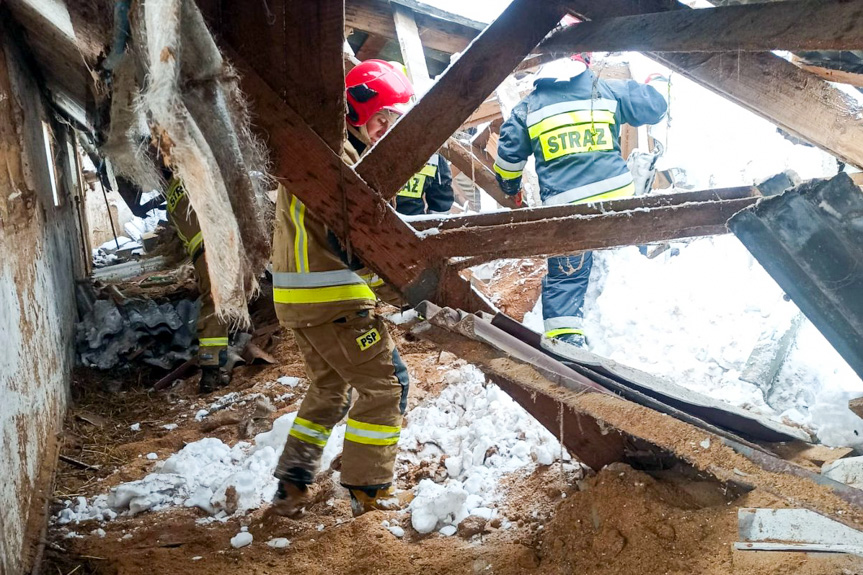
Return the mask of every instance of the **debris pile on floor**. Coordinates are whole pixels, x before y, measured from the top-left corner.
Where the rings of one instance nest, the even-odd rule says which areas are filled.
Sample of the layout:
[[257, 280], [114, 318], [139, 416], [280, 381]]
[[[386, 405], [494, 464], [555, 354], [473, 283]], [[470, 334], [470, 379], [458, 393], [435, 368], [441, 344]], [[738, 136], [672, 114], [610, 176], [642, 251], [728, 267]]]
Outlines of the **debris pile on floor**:
[[[568, 473], [580, 473], [580, 468], [561, 447], [559, 442], [497, 386], [486, 383], [481, 371], [458, 360], [458, 368], [447, 369], [443, 379], [448, 385], [439, 396], [411, 410], [400, 441], [399, 474], [412, 477], [411, 486], [417, 490], [410, 506], [413, 527], [422, 534], [437, 530], [450, 535], [465, 518], [472, 515], [488, 521], [498, 516], [495, 508], [503, 496], [497, 484], [501, 478], [516, 471], [530, 471], [537, 465], [548, 466], [562, 457]], [[256, 435], [252, 441], [239, 441], [232, 447], [216, 437], [205, 437], [189, 444], [160, 463], [145, 478], [116, 486], [107, 494], [67, 501], [54, 519], [59, 526], [92, 520], [109, 521], [121, 516], [134, 516], [145, 511], [159, 511], [174, 507], [195, 507], [208, 514], [198, 522], [222, 521], [253, 511], [272, 499], [277, 487], [273, 472], [297, 412], [277, 417], [270, 430]], [[196, 411], [194, 419], [202, 421], [229, 406], [252, 403], [259, 395], [232, 392], [215, 401], [208, 409]], [[321, 469], [326, 471], [341, 452], [345, 427], [343, 423], [334, 428], [323, 455]], [[293, 388], [300, 380], [283, 376], [279, 384]], [[338, 471], [331, 478], [338, 484]], [[425, 475], [432, 477], [415, 482]]]
[[195, 301], [183, 299], [176, 302], [157, 303], [151, 299], [130, 299], [117, 303], [112, 299], [99, 299], [92, 302], [86, 314], [76, 327], [76, 346], [79, 360], [84, 366], [105, 370], [136, 361], [165, 369], [170, 369], [192, 357], [196, 349], [196, 324], [198, 313], [198, 305]]

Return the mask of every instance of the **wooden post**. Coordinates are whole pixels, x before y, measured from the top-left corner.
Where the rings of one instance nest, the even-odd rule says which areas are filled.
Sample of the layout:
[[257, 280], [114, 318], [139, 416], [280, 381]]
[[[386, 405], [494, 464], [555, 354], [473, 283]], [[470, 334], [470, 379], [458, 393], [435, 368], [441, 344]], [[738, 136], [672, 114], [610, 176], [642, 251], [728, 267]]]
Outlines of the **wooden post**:
[[402, 57], [406, 67], [409, 79], [418, 95], [424, 94], [431, 82], [417, 26], [412, 11], [397, 4], [393, 4], [393, 17]]

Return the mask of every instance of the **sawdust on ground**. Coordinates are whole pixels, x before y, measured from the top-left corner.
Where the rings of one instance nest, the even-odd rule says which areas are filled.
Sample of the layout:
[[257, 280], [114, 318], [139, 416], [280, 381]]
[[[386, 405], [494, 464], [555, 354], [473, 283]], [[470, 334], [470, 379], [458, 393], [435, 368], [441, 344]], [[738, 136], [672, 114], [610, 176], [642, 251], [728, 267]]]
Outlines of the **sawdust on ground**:
[[[777, 553], [768, 555], [733, 551], [738, 506], [781, 504], [775, 497], [759, 489], [734, 502], [717, 482], [699, 484], [670, 477], [656, 479], [618, 463], [589, 478], [563, 474], [559, 466], [541, 468], [529, 475], [513, 475], [506, 481], [498, 511], [512, 523], [506, 529], [500, 521], [466, 520], [455, 536], [421, 535], [411, 529], [408, 513], [374, 512], [353, 520], [344, 490], [324, 475], [318, 480], [316, 502], [299, 521], [270, 516], [263, 509], [222, 523], [196, 524], [204, 513], [194, 509], [179, 509], [124, 518], [102, 525], [106, 536], [64, 539], [60, 530], [50, 530], [43, 573], [80, 574], [274, 574], [283, 573], [418, 574], [427, 575], [490, 573], [513, 575], [525, 573], [762, 575], [766, 573], [816, 575], [863, 574], [859, 561], [849, 557]], [[202, 436], [215, 436], [231, 444], [240, 438], [242, 427], [233, 422], [217, 427], [189, 416], [200, 406], [212, 403], [214, 396], [200, 398], [194, 394], [196, 376], [165, 393], [153, 394], [145, 391], [152, 381], [125, 387], [123, 393], [105, 393], [97, 381], [88, 388], [87, 373], [79, 373], [77, 401], [69, 415], [63, 453], [101, 468], [88, 471], [61, 464], [55, 498], [104, 493], [112, 484], [142, 478], [155, 464], [139, 455], [153, 451], [163, 458]], [[277, 408], [269, 420], [297, 408], [304, 384], [288, 400], [276, 401], [283, 388], [266, 387], [280, 375], [303, 376], [303, 366], [290, 334], [278, 332], [269, 350], [280, 362], [275, 366], [244, 366], [237, 369], [230, 391], [265, 394]], [[424, 342], [406, 341], [400, 329], [396, 329], [399, 348], [412, 374], [411, 404], [436, 395], [444, 386], [441, 367], [462, 361]], [[254, 536], [253, 545], [233, 550], [229, 541], [244, 525]], [[398, 478], [403, 488], [438, 469], [414, 469]], [[271, 549], [265, 541], [282, 536], [292, 541], [285, 549]], [[405, 528], [405, 537], [397, 538], [381, 523], [386, 520]], [[175, 421], [180, 427], [169, 432], [161, 426]], [[243, 408], [235, 407], [233, 421], [244, 416]], [[74, 527], [85, 534], [97, 524]], [[131, 423], [141, 423], [141, 432], [130, 431]], [[81, 414], [101, 425], [81, 420]]]

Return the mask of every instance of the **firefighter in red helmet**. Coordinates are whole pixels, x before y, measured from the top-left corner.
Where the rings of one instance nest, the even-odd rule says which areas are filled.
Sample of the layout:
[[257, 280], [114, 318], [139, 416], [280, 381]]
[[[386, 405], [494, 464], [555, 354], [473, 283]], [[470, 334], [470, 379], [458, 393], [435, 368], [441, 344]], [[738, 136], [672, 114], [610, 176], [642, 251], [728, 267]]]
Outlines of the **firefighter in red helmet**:
[[[373, 273], [366, 273], [362, 263], [349, 257], [337, 238], [283, 185], [278, 191], [272, 260], [275, 308], [282, 325], [293, 330], [311, 383], [294, 420], [274, 475], [280, 480], [272, 511], [294, 517], [304, 510], [325, 446], [335, 425], [347, 415], [341, 469], [341, 483], [349, 490], [354, 514], [385, 508], [396, 503], [392, 495], [393, 470], [409, 383], [407, 370], [381, 317], [376, 312], [377, 297], [374, 289], [384, 284]], [[382, 137], [409, 103], [414, 92], [405, 74], [386, 61], [368, 60], [353, 68], [346, 76], [348, 139], [344, 145], [343, 160], [352, 166], [360, 159], [352, 140], [368, 146]], [[357, 399], [351, 407], [352, 390], [357, 391]]]

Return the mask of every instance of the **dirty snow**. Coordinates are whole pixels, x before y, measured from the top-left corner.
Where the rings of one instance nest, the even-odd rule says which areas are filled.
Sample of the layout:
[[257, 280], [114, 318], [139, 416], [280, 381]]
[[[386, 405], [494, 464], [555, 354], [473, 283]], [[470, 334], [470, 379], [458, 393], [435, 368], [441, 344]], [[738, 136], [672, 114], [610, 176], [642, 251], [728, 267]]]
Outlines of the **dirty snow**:
[[[414, 526], [423, 532], [457, 525], [464, 517], [473, 514], [489, 519], [496, 515], [495, 505], [501, 495], [496, 488], [498, 480], [506, 474], [519, 470], [530, 470], [537, 464], [548, 465], [560, 457], [561, 447], [554, 437], [497, 387], [486, 383], [483, 374], [473, 365], [447, 371], [445, 379], [449, 385], [439, 396], [409, 412], [400, 444], [399, 465], [436, 461], [447, 454], [446, 475], [440, 485], [426, 479], [416, 487], [416, 497], [409, 506], [415, 518]], [[186, 445], [182, 450], [155, 464], [154, 471], [140, 480], [122, 484], [88, 501], [82, 497], [64, 503], [65, 507], [53, 519], [62, 526], [92, 520], [111, 521], [119, 514], [132, 516], [145, 511], [158, 511], [174, 507], [196, 507], [209, 514], [200, 523], [216, 520], [223, 521], [234, 514], [244, 514], [271, 500], [277, 489], [273, 471], [296, 414], [291, 412], [276, 419], [271, 430], [257, 435], [252, 442], [239, 442], [232, 447], [216, 438], [204, 438]], [[322, 458], [322, 469], [326, 470], [341, 451], [346, 425], [340, 424], [334, 428]], [[222, 406], [238, 399], [235, 393], [220, 398], [212, 404]], [[236, 508], [231, 507], [226, 494], [231, 487], [236, 493]]]

